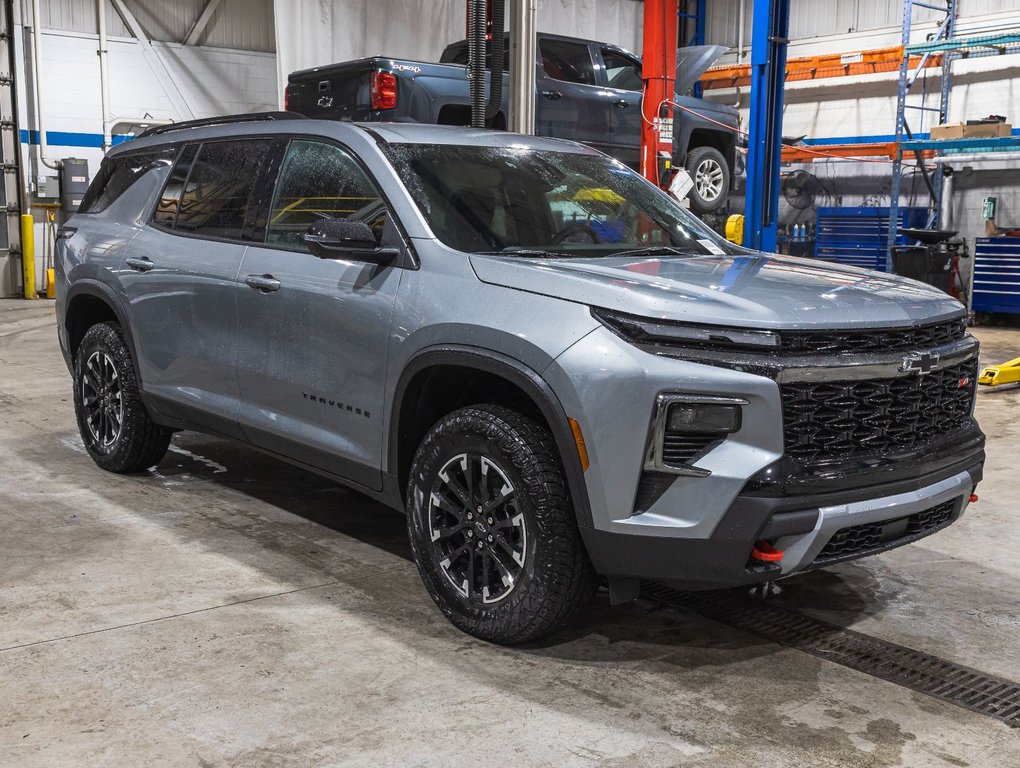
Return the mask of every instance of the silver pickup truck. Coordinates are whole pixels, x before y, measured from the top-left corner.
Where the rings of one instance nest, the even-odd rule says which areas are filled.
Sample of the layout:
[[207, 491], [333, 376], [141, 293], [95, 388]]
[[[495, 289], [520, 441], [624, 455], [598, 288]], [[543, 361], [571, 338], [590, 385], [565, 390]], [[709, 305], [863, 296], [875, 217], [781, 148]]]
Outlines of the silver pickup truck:
[[909, 543], [949, 526], [962, 515], [982, 474], [984, 438], [973, 417], [979, 343], [966, 332], [966, 309], [942, 291], [900, 277], [749, 251], [725, 242], [662, 191], [619, 162], [576, 142], [457, 127], [301, 119], [282, 114], [162, 127], [111, 150], [77, 213], [61, 231], [56, 260], [58, 334], [72, 376], [75, 409], [84, 445], [99, 466], [114, 472], [140, 472], [161, 461], [174, 430], [198, 430], [228, 437], [338, 481], [407, 513], [412, 552], [428, 591], [446, 616], [467, 632], [503, 644], [532, 640], [565, 624], [604, 575], [614, 602], [635, 597], [641, 579], [659, 579], [691, 589], [755, 584]]
[[[579, 141], [600, 149], [636, 169], [639, 161], [641, 121], [642, 66], [640, 58], [616, 45], [542, 33], [538, 35], [536, 134]], [[468, 45], [465, 40], [447, 46], [438, 64], [378, 56], [291, 73], [286, 91], [287, 109], [309, 116], [365, 121], [414, 122], [465, 126], [470, 124], [469, 82], [467, 77]], [[673, 144], [674, 166], [687, 168], [695, 184], [690, 196], [692, 209], [699, 214], [716, 212], [726, 203], [736, 165], [738, 114], [733, 107], [688, 96], [701, 74], [727, 50], [724, 46], [706, 45], [679, 49], [676, 90], [677, 109]], [[489, 128], [506, 129], [507, 77], [504, 73], [501, 105], [489, 121]], [[505, 56], [503, 70], [509, 66]]]

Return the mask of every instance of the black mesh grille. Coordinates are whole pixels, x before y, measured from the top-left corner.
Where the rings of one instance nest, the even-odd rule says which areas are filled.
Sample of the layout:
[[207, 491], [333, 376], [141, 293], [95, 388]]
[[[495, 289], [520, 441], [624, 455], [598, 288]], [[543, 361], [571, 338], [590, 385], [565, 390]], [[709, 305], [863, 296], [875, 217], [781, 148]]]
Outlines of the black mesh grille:
[[781, 332], [781, 350], [787, 353], [828, 353], [833, 354], [874, 352], [878, 353], [932, 347], [962, 339], [966, 333], [966, 318], [911, 328], [868, 330], [785, 331]]
[[814, 564], [820, 565], [837, 560], [860, 556], [872, 551], [890, 548], [922, 537], [948, 524], [952, 518], [956, 502], [951, 500], [910, 516], [896, 519], [852, 526], [838, 530], [815, 558]]
[[936, 439], [950, 435], [968, 424], [976, 385], [977, 359], [924, 375], [911, 375], [894, 378], [844, 382], [795, 382], [781, 384], [783, 411], [785, 450], [787, 455], [806, 464], [906, 452], [919, 448]]
[[687, 464], [714, 444], [721, 440], [720, 436], [713, 434], [698, 434], [666, 431], [663, 439], [662, 460], [664, 464], [670, 465]]

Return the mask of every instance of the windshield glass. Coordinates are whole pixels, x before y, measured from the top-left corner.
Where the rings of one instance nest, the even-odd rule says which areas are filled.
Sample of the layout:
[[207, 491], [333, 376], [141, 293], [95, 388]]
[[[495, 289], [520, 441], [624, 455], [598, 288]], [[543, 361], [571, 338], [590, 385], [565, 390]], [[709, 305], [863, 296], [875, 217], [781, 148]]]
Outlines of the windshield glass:
[[623, 252], [646, 251], [657, 255], [722, 253], [728, 246], [670, 197], [651, 186], [623, 164], [602, 155], [568, 152], [545, 152], [526, 148], [407, 144], [392, 144], [382, 147], [437, 238], [451, 248], [471, 253], [502, 253], [521, 256], [604, 257]]

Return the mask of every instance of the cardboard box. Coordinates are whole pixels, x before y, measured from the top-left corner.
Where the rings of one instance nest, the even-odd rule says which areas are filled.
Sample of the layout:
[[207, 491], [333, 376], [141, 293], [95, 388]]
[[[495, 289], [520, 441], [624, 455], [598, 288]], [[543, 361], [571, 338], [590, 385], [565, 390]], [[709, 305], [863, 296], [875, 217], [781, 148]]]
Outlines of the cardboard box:
[[934, 127], [930, 131], [930, 138], [934, 140], [943, 140], [962, 139], [964, 134], [964, 125], [961, 123], [955, 123], [953, 124], [946, 124]]
[[1009, 137], [1012, 132], [1012, 125], [1008, 123], [984, 123], [968, 125], [963, 123], [954, 123], [933, 127], [929, 133], [932, 140], [944, 140], [974, 138], [988, 138]]

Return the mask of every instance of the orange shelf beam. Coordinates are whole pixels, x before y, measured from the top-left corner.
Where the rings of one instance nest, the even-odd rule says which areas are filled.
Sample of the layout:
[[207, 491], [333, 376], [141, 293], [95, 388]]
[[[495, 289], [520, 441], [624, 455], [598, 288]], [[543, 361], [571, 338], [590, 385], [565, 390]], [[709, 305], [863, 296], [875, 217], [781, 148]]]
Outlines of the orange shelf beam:
[[[838, 54], [793, 58], [788, 60], [786, 70], [786, 82], [799, 81], [898, 71], [905, 51], [901, 45], [887, 48], [874, 49]], [[704, 90], [749, 86], [751, 77], [749, 65], [730, 65], [710, 68], [699, 80]], [[925, 64], [925, 68], [941, 67], [942, 55], [931, 55]], [[910, 56], [910, 66], [915, 69], [921, 61], [921, 56]]]
[[[879, 142], [877, 143], [865, 143], [799, 146], [786, 146], [782, 148], [781, 160], [785, 163], [805, 163], [820, 159], [836, 157], [848, 159], [859, 158], [886, 158], [890, 160], [896, 159], [896, 142]], [[926, 159], [935, 155], [933, 151], [923, 151], [921, 156]]]

